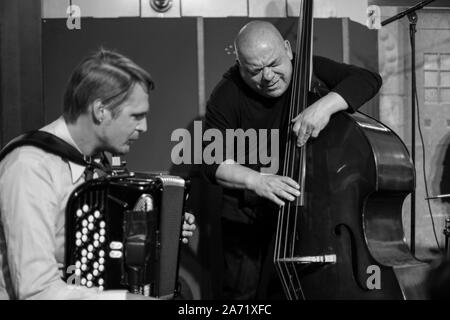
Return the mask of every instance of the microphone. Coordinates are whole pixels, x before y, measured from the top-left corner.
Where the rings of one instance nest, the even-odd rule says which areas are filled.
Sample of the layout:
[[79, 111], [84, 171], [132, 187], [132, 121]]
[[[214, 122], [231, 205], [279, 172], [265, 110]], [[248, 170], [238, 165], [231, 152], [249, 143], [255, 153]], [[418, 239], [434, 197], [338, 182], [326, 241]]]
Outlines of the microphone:
[[150, 240], [151, 232], [150, 232], [148, 215], [154, 210], [154, 204], [153, 197], [148, 194], [142, 194], [137, 201], [132, 211], [125, 211], [124, 230], [124, 261], [127, 272], [127, 282], [131, 293], [149, 295], [144, 292], [144, 287], [146, 284], [146, 267], [151, 255], [150, 244]]
[[151, 195], [147, 194], [142, 194], [139, 198], [135, 205], [133, 209], [133, 211], [142, 211], [146, 212], [153, 211], [154, 209], [154, 203], [153, 198]]

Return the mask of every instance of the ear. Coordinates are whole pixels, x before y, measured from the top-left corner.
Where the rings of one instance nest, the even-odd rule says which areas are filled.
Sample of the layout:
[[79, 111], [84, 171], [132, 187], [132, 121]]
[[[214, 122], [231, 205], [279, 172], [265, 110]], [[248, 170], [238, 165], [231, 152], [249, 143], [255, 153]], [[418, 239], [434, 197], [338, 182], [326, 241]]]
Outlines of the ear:
[[105, 108], [100, 99], [97, 99], [91, 104], [92, 108], [92, 113], [94, 121], [99, 124], [100, 123], [104, 120], [105, 114]]
[[286, 41], [285, 39], [284, 44], [287, 55], [291, 61], [293, 59], [293, 55], [290, 43], [287, 39]]

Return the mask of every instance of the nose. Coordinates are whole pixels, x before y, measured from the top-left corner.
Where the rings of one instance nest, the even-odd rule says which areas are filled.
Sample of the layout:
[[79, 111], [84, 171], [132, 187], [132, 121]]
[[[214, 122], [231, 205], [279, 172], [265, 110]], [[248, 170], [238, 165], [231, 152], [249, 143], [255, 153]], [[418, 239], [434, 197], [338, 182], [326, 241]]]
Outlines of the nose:
[[263, 80], [268, 81], [266, 82], [270, 82], [273, 78], [274, 77], [274, 73], [270, 67], [264, 67], [263, 72]]
[[136, 128], [137, 131], [141, 133], [145, 133], [147, 130], [147, 119], [145, 116], [144, 118], [140, 120]]

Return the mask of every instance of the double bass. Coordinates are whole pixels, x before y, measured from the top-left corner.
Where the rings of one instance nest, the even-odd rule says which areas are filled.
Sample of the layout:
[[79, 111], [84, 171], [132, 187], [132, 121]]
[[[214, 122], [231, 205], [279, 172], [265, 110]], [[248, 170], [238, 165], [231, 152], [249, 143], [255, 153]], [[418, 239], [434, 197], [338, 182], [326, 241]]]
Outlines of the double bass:
[[[415, 171], [406, 147], [394, 132], [376, 120], [357, 112], [353, 114], [341, 111], [332, 116], [329, 123], [317, 138], [311, 139], [301, 148], [297, 147], [290, 126], [287, 134], [283, 173], [299, 183], [301, 194], [295, 202], [290, 202], [280, 208], [278, 219], [273, 260], [287, 299], [422, 299], [427, 297], [424, 282], [428, 265], [414, 258], [405, 240], [402, 219], [402, 205], [406, 197], [415, 188]], [[295, 61], [289, 119], [293, 118], [308, 106], [307, 100], [311, 77], [313, 0], [301, 0]]]

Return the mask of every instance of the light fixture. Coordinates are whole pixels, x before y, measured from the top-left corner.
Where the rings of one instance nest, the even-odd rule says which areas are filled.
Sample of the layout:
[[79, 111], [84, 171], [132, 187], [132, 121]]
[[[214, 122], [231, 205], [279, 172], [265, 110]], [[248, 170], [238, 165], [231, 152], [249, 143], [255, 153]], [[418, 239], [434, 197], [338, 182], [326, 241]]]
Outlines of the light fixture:
[[150, 0], [150, 4], [152, 8], [156, 11], [161, 13], [164, 12], [168, 11], [171, 8], [173, 0]]

